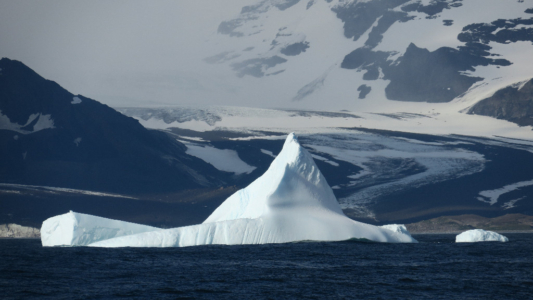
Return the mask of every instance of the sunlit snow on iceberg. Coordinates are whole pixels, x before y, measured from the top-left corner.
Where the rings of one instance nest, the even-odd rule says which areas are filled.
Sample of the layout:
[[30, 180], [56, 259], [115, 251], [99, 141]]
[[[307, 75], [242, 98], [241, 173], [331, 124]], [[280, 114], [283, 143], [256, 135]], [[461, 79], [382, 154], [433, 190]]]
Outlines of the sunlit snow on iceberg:
[[[88, 222], [83, 224], [74, 222], [65, 217], [59, 216], [46, 220], [43, 224], [42, 236], [43, 246], [68, 245], [72, 246], [85, 245], [96, 247], [179, 247], [216, 244], [232, 245], [249, 244], [285, 243], [299, 241], [338, 241], [354, 239], [361, 239], [379, 242], [406, 243], [417, 242], [403, 225], [387, 225], [380, 227], [362, 223], [350, 219], [344, 215], [331, 189], [310, 155], [299, 143], [297, 137], [291, 133], [287, 138], [282, 150], [265, 173], [245, 188], [238, 191], [222, 203], [202, 224], [163, 230], [145, 226], [135, 227], [130, 223], [111, 220], [116, 225], [104, 226], [100, 223], [103, 218], [94, 217], [94, 223]], [[114, 226], [120, 234], [100, 233], [98, 228]], [[57, 219], [55, 227], [48, 225], [52, 219]], [[99, 237], [90, 237], [91, 232], [95, 232]], [[124, 234], [125, 230], [130, 230], [131, 234]], [[69, 236], [64, 239], [56, 236]], [[85, 226], [89, 230], [81, 230]], [[83, 239], [77, 236], [84, 235]]]
[[485, 242], [489, 241], [508, 242], [508, 238], [502, 235], [492, 231], [487, 231], [480, 229], [476, 229], [472, 230], [468, 230], [456, 236], [456, 243], [473, 242]]

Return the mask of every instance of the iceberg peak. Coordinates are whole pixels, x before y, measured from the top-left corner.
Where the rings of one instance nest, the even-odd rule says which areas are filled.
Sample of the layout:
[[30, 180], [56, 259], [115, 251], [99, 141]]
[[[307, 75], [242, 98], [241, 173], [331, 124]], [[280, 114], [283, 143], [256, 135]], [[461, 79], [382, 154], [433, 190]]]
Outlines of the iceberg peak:
[[380, 242], [417, 242], [403, 225], [391, 225], [379, 227], [355, 221], [344, 215], [331, 189], [307, 150], [301, 146], [295, 134], [291, 133], [287, 138], [281, 151], [264, 174], [246, 187], [238, 191], [227, 199], [201, 224], [162, 230], [151, 227], [136, 227], [140, 225], [88, 216], [74, 213], [78, 222], [74, 223], [65, 215], [55, 217], [43, 222], [44, 234], [43, 245], [61, 245], [60, 241], [44, 242], [54, 236], [72, 234], [62, 245], [85, 245], [97, 247], [178, 247], [217, 244], [233, 245], [238, 244], [256, 244], [283, 243], [299, 241], [337, 241], [353, 239], [362, 239]]
[[203, 223], [207, 223], [239, 219], [253, 219], [284, 211], [290, 210], [294, 213], [306, 213], [310, 210], [319, 210], [344, 215], [330, 187], [306, 149], [301, 146], [296, 135], [292, 132], [287, 138], [281, 151], [266, 172], [247, 187], [236, 192], [217, 208]]

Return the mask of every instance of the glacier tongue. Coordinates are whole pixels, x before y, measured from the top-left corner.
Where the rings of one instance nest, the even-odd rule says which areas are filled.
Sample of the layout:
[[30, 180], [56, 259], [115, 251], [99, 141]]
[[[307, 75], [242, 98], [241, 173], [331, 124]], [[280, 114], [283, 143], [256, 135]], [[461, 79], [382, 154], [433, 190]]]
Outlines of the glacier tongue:
[[[409, 233], [403, 225], [388, 225], [379, 227], [354, 221], [344, 215], [331, 189], [310, 155], [299, 143], [297, 137], [291, 133], [287, 138], [281, 152], [275, 159], [267, 171], [247, 187], [236, 192], [217, 208], [202, 224], [163, 230], [157, 228], [121, 235], [102, 234], [97, 238], [84, 237], [83, 241], [93, 241], [84, 245], [99, 247], [178, 247], [215, 244], [233, 245], [238, 244], [252, 244], [283, 243], [301, 241], [338, 241], [352, 239], [362, 239], [379, 242], [417, 242]], [[117, 224], [117, 228], [130, 228], [129, 225]], [[87, 224], [91, 228], [99, 228], [98, 224]], [[67, 224], [65, 232], [73, 225]], [[74, 226], [75, 231], [83, 226]]]

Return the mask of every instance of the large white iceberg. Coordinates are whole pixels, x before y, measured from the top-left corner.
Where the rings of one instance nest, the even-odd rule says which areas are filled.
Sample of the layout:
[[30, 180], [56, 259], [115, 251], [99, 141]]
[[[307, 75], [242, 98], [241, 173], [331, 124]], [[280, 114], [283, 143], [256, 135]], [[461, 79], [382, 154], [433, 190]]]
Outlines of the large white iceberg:
[[178, 247], [213, 244], [223, 244], [227, 245], [246, 244], [284, 243], [299, 241], [338, 241], [352, 239], [361, 239], [379, 242], [416, 242], [403, 225], [388, 225], [379, 227], [354, 221], [344, 215], [331, 189], [310, 155], [299, 143], [295, 135], [289, 134], [282, 150], [265, 173], [247, 187], [235, 193], [217, 208], [202, 224], [163, 230], [154, 230], [97, 241], [87, 245], [98, 247]]
[[508, 238], [502, 235], [492, 231], [487, 231], [480, 229], [476, 229], [472, 230], [468, 230], [456, 236], [456, 243], [473, 242], [485, 242], [490, 241], [509, 242]]
[[117, 237], [145, 232], [160, 230], [159, 228], [132, 223], [104, 218], [85, 214], [77, 213], [71, 211], [68, 213], [50, 218], [44, 221], [41, 228], [41, 240], [43, 246], [85, 246], [99, 241]]

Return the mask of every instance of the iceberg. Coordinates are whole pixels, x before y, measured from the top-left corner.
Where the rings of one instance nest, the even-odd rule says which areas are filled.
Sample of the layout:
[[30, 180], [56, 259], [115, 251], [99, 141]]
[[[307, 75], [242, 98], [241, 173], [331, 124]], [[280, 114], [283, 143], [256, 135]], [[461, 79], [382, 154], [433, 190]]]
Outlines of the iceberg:
[[41, 228], [41, 241], [43, 246], [85, 246], [95, 242], [112, 238], [146, 232], [149, 232], [162, 229], [154, 227], [99, 217], [86, 214], [76, 213], [71, 211], [68, 213], [50, 218], [44, 221]]
[[487, 231], [480, 229], [475, 229], [473, 230], [469, 230], [462, 233], [456, 236], [456, 243], [483, 242], [491, 241], [508, 242], [508, 238], [502, 235], [492, 231]]
[[238, 191], [227, 199], [201, 224], [177, 228], [148, 230], [131, 234], [123, 234], [108, 238], [99, 238], [85, 245], [96, 247], [179, 247], [216, 244], [232, 245], [251, 244], [283, 243], [303, 241], [338, 241], [354, 239], [396, 243], [417, 243], [403, 225], [387, 225], [379, 227], [355, 221], [345, 216], [331, 189], [310, 155], [299, 143], [297, 137], [290, 133], [285, 142], [282, 150], [265, 173], [245, 188]]

